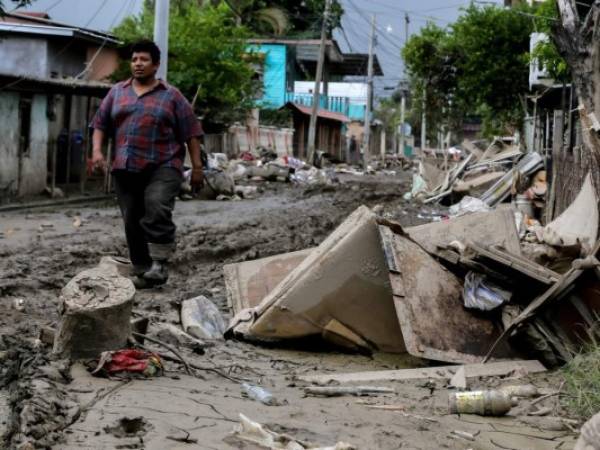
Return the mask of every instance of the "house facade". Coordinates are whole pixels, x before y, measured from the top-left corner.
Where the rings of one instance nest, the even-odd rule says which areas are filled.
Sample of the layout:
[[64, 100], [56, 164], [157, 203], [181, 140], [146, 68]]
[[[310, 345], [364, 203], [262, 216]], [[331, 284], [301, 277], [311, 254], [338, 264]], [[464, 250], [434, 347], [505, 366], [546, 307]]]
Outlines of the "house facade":
[[[249, 50], [262, 55], [263, 64], [260, 70], [262, 81], [262, 94], [258, 100], [259, 108], [272, 109], [287, 108], [291, 110], [294, 124], [294, 155], [305, 158], [308, 138], [306, 116], [312, 108], [314, 83], [320, 44], [318, 40], [270, 39], [254, 39], [249, 41]], [[345, 155], [347, 124], [353, 121], [364, 121], [367, 99], [365, 83], [347, 83], [343, 81], [346, 76], [367, 76], [368, 54], [342, 53], [335, 39], [326, 42], [322, 82], [320, 86], [317, 124], [316, 145], [318, 149], [339, 156]], [[384, 75], [376, 55], [374, 59], [374, 76]]]
[[0, 113], [3, 119], [0, 123], [0, 132], [3, 138], [0, 142], [0, 199], [6, 200], [11, 198], [38, 194], [51, 184], [67, 184], [78, 181], [85, 175], [85, 151], [88, 141], [87, 129], [88, 123], [98, 104], [110, 87], [107, 78], [118, 66], [117, 40], [110, 35], [53, 22], [46, 15], [9, 13], [0, 20], [2, 58], [0, 58]]

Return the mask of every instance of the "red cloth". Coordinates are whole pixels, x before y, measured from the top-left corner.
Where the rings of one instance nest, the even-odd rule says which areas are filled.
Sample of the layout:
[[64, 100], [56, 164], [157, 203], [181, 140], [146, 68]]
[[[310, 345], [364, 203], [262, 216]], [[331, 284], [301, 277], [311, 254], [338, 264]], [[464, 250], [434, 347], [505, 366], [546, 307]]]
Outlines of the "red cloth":
[[101, 357], [95, 372], [103, 369], [109, 374], [113, 374], [121, 372], [143, 373], [148, 374], [151, 365], [162, 369], [162, 365], [158, 356], [152, 353], [134, 349], [126, 349], [112, 352], [104, 352]]

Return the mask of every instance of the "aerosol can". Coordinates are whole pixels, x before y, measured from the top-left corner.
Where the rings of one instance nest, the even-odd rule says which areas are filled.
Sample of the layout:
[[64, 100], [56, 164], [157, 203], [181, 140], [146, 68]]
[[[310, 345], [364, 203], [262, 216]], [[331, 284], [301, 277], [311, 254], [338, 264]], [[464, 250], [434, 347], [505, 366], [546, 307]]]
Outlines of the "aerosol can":
[[483, 391], [459, 392], [451, 394], [449, 398], [449, 407], [450, 413], [457, 414], [475, 414], [483, 416], [501, 416], [507, 413], [514, 406], [518, 404], [517, 399], [510, 397], [507, 393], [497, 390], [485, 390]]

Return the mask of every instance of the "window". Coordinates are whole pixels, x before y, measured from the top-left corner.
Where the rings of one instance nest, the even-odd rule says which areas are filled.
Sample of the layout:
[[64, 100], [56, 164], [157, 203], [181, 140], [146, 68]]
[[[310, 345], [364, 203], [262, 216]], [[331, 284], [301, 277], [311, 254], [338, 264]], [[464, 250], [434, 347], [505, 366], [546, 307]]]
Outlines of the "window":
[[34, 95], [30, 94], [21, 94], [19, 105], [19, 150], [21, 154], [28, 154], [30, 150], [31, 122], [32, 100]]

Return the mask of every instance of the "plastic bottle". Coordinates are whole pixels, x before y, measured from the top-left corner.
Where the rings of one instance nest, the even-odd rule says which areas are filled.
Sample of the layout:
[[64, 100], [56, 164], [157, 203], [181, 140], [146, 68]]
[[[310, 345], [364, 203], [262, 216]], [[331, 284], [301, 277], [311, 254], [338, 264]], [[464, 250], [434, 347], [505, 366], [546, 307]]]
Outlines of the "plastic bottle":
[[449, 398], [449, 405], [450, 413], [457, 414], [475, 414], [485, 416], [501, 416], [507, 413], [511, 408], [517, 404], [517, 400], [512, 398], [507, 394], [498, 390], [486, 390], [484, 391], [460, 392], [451, 394]]
[[250, 398], [254, 400], [258, 401], [266, 405], [271, 406], [277, 405], [277, 402], [275, 398], [270, 392], [263, 388], [259, 386], [252, 385], [247, 383], [242, 383], [242, 392], [246, 394]]

